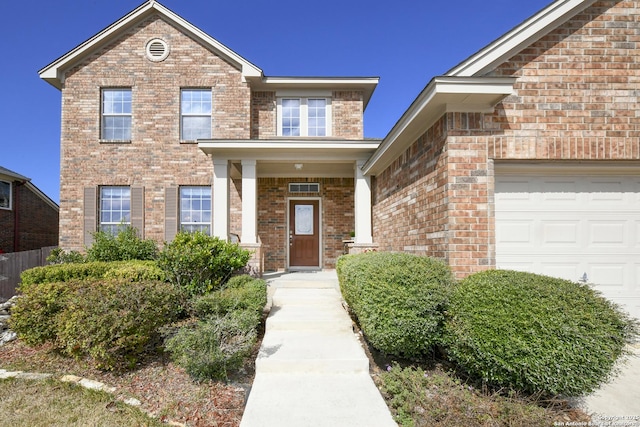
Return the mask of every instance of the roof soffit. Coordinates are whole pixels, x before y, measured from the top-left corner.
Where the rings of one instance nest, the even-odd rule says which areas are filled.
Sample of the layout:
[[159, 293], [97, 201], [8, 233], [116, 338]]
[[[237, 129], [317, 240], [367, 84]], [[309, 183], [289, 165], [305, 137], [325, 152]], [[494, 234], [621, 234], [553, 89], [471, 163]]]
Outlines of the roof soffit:
[[51, 63], [38, 72], [40, 77], [60, 90], [64, 80], [64, 73], [100, 48], [118, 39], [130, 28], [155, 14], [166, 20], [184, 33], [207, 47], [241, 70], [243, 78], [249, 78], [262, 77], [262, 70], [204, 32], [162, 5], [154, 1], [149, 1], [139, 7]]

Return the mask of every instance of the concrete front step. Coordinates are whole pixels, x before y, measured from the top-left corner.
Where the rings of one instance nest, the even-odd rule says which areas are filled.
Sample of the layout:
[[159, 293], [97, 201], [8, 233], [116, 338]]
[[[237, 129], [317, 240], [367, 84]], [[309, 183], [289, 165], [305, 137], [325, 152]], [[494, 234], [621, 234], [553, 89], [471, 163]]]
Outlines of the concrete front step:
[[269, 373], [368, 373], [369, 367], [369, 361], [357, 338], [350, 332], [328, 332], [290, 331], [272, 331], [264, 337], [256, 363], [256, 372]]
[[339, 287], [335, 281], [327, 280], [318, 280], [314, 281], [300, 280], [278, 280], [277, 283], [278, 288], [287, 288], [310, 289], [336, 289]]
[[241, 427], [322, 427], [387, 427], [396, 426], [384, 401], [368, 373], [356, 374], [324, 374], [320, 375], [310, 374], [280, 374], [258, 373], [255, 378], [251, 389], [246, 409], [241, 422]]
[[351, 320], [346, 313], [341, 307], [331, 306], [309, 306], [305, 307], [295, 306], [286, 306], [282, 307], [274, 306], [271, 310], [270, 314], [266, 321], [266, 326], [267, 330], [303, 330], [314, 331], [351, 332], [353, 329]]
[[273, 295], [273, 305], [310, 305], [325, 304], [323, 303], [341, 305], [341, 295], [334, 289], [318, 289], [312, 288], [308, 289], [294, 288], [278, 288]]

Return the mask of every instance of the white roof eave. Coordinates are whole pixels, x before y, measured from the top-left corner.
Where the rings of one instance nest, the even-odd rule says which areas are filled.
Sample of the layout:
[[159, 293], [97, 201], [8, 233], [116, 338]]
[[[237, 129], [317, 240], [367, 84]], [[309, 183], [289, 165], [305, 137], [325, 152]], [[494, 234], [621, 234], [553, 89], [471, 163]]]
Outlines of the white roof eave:
[[396, 124], [363, 168], [365, 174], [375, 175], [381, 172], [419, 137], [425, 132], [444, 114], [448, 112], [480, 112], [487, 113], [492, 112], [496, 105], [509, 95], [513, 94], [516, 78], [504, 77], [456, 77], [445, 76], [435, 78], [431, 81]]

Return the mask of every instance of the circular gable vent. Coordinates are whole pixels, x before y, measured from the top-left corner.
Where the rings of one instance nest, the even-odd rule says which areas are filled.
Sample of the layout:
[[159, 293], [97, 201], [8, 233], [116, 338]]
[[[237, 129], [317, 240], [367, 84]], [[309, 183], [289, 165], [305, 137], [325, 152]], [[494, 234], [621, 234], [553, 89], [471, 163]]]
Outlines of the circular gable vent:
[[166, 59], [169, 54], [169, 47], [165, 41], [160, 39], [152, 39], [147, 43], [146, 48], [146, 55], [149, 60], [156, 62]]

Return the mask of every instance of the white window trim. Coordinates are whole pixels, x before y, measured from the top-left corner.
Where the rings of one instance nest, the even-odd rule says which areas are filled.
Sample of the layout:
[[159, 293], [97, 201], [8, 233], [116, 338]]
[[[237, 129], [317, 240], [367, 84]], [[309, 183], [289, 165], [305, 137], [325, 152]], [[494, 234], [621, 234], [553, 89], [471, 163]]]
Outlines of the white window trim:
[[[196, 140], [184, 139], [183, 136], [184, 129], [183, 122], [184, 117], [208, 117], [210, 125], [210, 135], [209, 139], [213, 137], [213, 121], [214, 107], [213, 90], [208, 87], [181, 87], [180, 90], [180, 96], [179, 127], [179, 137], [181, 142], [192, 143], [198, 141]], [[183, 109], [182, 97], [183, 91], [198, 91], [209, 92], [211, 97], [211, 113], [209, 114], [183, 113], [182, 107]]]
[[7, 207], [0, 207], [1, 210], [12, 210], [13, 194], [13, 186], [12, 182], [3, 180], [0, 180], [0, 182], [5, 183], [9, 185], [9, 206]]
[[[209, 228], [208, 235], [212, 235], [213, 223], [213, 194], [211, 186], [187, 185], [185, 186], [180, 186], [178, 193], [178, 227], [179, 231], [183, 231], [183, 226], [198, 226], [207, 225]], [[183, 199], [182, 194], [182, 190], [186, 188], [205, 188], [209, 190], [210, 199], [211, 205], [210, 209], [211, 221], [207, 222], [202, 221], [198, 222], [182, 222], [182, 201]]]
[[[102, 87], [100, 90], [100, 139], [99, 137], [100, 142], [131, 142], [133, 137], [133, 111], [134, 107], [133, 96], [133, 88], [129, 87]], [[115, 91], [118, 90], [128, 90], [131, 94], [131, 113], [105, 113], [104, 108], [104, 95], [105, 91]], [[131, 121], [130, 128], [130, 139], [111, 139], [105, 138], [105, 117], [130, 117]]]
[[277, 98], [277, 136], [283, 136], [282, 121], [282, 101], [285, 99], [296, 99], [300, 101], [300, 136], [291, 136], [292, 138], [309, 137], [308, 132], [308, 105], [307, 101], [310, 99], [324, 99], [326, 102], [326, 123], [325, 136], [313, 136], [310, 138], [324, 138], [332, 136], [332, 98], [323, 92], [318, 95], [314, 95], [312, 92], [306, 93], [302, 96], [289, 95], [285, 92], [279, 92], [276, 94]]
[[[98, 204], [97, 223], [99, 231], [105, 231], [102, 226], [119, 226], [117, 225], [131, 226], [131, 203], [132, 199], [130, 186], [109, 186], [100, 186], [98, 194]], [[102, 222], [103, 204], [103, 195], [102, 190], [108, 188], [120, 188], [129, 190], [129, 221], [111, 222]]]

